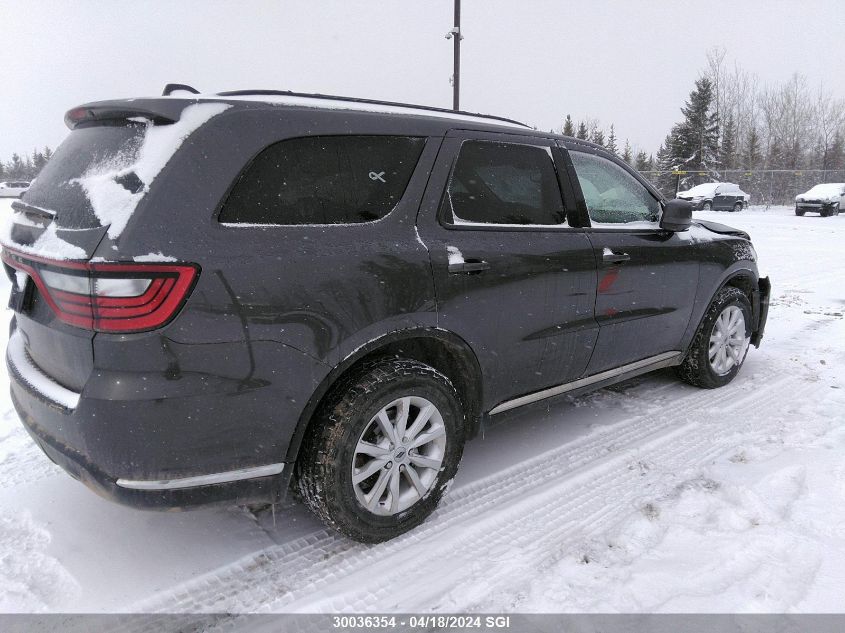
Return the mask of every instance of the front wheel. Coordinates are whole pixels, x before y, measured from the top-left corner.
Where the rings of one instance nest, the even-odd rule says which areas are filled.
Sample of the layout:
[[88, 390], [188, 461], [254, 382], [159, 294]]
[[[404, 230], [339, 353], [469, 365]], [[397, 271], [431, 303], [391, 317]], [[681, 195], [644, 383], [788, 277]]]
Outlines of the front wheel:
[[461, 458], [465, 436], [465, 415], [456, 390], [448, 378], [428, 365], [410, 359], [386, 358], [365, 364], [338, 385], [321, 408], [306, 436], [296, 468], [298, 490], [305, 503], [327, 525], [358, 541], [375, 543], [391, 539], [419, 525], [433, 512], [457, 470]]
[[795, 215], [798, 216], [803, 216], [805, 215], [805, 211], [796, 209], [795, 211]]
[[705, 211], [710, 211], [712, 208], [712, 203], [708, 201], [702, 205], [702, 210]]
[[732, 381], [739, 371], [747, 355], [751, 337], [751, 305], [747, 296], [739, 288], [725, 287], [716, 294], [696, 333], [689, 351], [684, 361], [676, 370], [681, 379], [693, 385], [704, 388], [714, 388], [723, 386]]

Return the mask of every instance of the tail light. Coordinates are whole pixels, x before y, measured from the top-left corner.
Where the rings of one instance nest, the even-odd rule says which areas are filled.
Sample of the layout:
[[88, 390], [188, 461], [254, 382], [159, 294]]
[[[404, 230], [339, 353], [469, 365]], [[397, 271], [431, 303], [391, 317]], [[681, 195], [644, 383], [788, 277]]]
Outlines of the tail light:
[[158, 328], [169, 322], [183, 305], [199, 274], [199, 268], [196, 264], [156, 263], [113, 263], [62, 261], [26, 255], [4, 248], [2, 259], [6, 265], [31, 277], [43, 298], [61, 321], [77, 327], [103, 332], [125, 333], [146, 331]]

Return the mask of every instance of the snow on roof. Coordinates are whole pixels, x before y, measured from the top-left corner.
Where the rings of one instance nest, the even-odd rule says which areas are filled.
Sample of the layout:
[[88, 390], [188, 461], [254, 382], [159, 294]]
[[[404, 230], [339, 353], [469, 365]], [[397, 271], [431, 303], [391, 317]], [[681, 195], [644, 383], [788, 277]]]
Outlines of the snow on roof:
[[837, 193], [841, 190], [845, 183], [822, 183], [814, 186], [806, 193], [812, 192], [817, 193], [825, 192]]
[[390, 114], [400, 114], [459, 120], [476, 123], [514, 128], [522, 130], [532, 129], [527, 125], [490, 116], [467, 114], [463, 113], [428, 109], [411, 105], [394, 104], [349, 100], [341, 98], [264, 94], [221, 95], [216, 94], [180, 95], [175, 94], [170, 97], [184, 99], [188, 95], [191, 99], [225, 101], [243, 101], [265, 103], [273, 105], [322, 109], [333, 109]]

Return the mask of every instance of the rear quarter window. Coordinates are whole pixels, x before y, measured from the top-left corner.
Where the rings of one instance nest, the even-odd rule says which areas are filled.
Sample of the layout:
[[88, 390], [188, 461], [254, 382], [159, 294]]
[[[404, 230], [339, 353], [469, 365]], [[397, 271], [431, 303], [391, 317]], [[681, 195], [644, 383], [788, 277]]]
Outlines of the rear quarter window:
[[225, 224], [294, 225], [311, 224], [348, 224], [375, 221], [389, 214], [402, 197], [424, 146], [425, 138], [394, 136], [316, 136], [285, 140], [270, 146], [261, 152], [237, 179], [221, 209], [218, 220]]

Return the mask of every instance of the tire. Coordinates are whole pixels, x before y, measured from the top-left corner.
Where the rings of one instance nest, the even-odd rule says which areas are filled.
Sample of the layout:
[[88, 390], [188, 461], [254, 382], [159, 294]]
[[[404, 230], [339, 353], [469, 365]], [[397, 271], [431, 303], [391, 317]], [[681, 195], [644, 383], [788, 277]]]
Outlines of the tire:
[[705, 211], [711, 211], [712, 209], [712, 204], [710, 201], [706, 201], [702, 206], [702, 210]]
[[[457, 471], [462, 454], [466, 430], [465, 414], [457, 392], [448, 378], [430, 366], [410, 359], [385, 358], [367, 363], [339, 382], [318, 410], [304, 439], [295, 471], [296, 487], [305, 504], [328, 526], [357, 541], [375, 543], [392, 539], [418, 526], [433, 512]], [[406, 432], [414, 432], [408, 438], [388, 437], [385, 426], [391, 434], [395, 432], [403, 409], [407, 412]], [[417, 448], [413, 448], [413, 438], [437, 436]], [[424, 420], [421, 426], [414, 431], [414, 421]], [[355, 475], [366, 477], [355, 482]]]
[[[706, 313], [694, 337], [684, 362], [675, 369], [679, 377], [690, 384], [703, 388], [716, 388], [726, 385], [732, 381], [738, 373], [747, 355], [750, 344], [752, 311], [749, 299], [739, 288], [725, 287], [717, 292]], [[736, 335], [728, 336], [727, 346], [719, 343], [718, 330], [730, 330], [731, 318], [740, 313], [745, 323], [737, 323]], [[711, 347], [715, 347], [717, 351], [711, 362]], [[721, 367], [717, 367], [723, 358], [727, 362]], [[723, 347], [724, 357], [718, 350]]]
[[805, 211], [801, 211], [797, 209], [795, 211], [795, 215], [798, 216], [803, 216], [805, 215]]
[[840, 213], [840, 205], [838, 202], [833, 208], [833, 213], [831, 213], [835, 216], [838, 216]]
[[822, 208], [820, 211], [820, 216], [823, 217], [829, 217], [833, 215], [833, 211]]
[[740, 202], [736, 202], [732, 208], [732, 212], [741, 212], [743, 208], [743, 204]]

